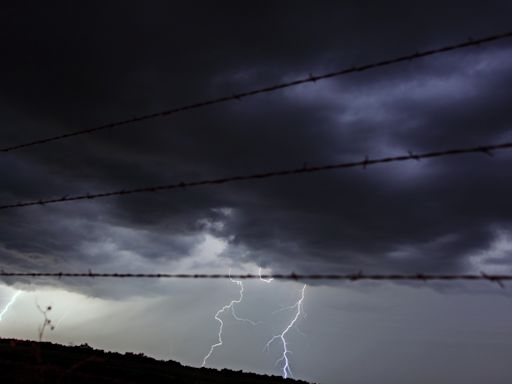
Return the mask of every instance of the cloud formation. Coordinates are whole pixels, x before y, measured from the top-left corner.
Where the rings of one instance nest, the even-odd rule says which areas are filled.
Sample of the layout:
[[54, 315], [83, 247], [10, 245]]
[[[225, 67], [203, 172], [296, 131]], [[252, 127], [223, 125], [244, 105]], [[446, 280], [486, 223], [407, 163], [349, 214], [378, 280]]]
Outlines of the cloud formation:
[[[0, 266], [5, 269], [24, 270], [108, 269], [125, 271], [168, 267], [193, 255], [208, 236], [226, 245], [220, 253], [236, 262], [253, 262], [280, 272], [352, 272], [362, 269], [369, 272], [465, 272], [475, 268], [474, 255], [484, 252], [510, 231], [512, 181], [505, 176], [512, 155], [501, 152], [491, 159], [478, 155], [375, 167], [205, 188], [6, 211], [0, 217]], [[9, 36], [0, 68], [5, 75], [0, 92], [2, 115], [1, 144], [8, 145], [150, 112], [349, 65], [365, 63], [506, 30], [511, 5], [501, 2], [470, 7], [431, 3], [421, 6], [404, 2], [382, 5], [353, 3], [335, 6], [290, 2], [246, 10], [239, 4], [172, 5], [159, 1], [143, 7], [125, 2], [122, 7], [91, 2], [86, 5], [58, 7], [35, 5], [28, 11], [17, 5], [6, 6], [0, 15], [2, 33]], [[502, 42], [368, 72], [296, 87], [284, 91], [69, 140], [1, 155], [2, 202], [134, 187], [308, 165], [457, 146], [485, 144], [511, 138], [508, 89], [512, 88], [512, 42]], [[510, 271], [509, 263], [499, 263], [503, 271]]]

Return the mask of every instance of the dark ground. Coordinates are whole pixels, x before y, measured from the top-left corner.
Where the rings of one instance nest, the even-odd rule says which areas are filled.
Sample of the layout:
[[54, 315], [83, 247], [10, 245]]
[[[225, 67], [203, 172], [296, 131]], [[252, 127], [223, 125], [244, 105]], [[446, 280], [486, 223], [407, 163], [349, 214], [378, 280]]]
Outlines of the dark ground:
[[284, 383], [306, 383], [302, 381], [298, 381], [277, 377], [224, 369], [220, 370], [205, 368], [196, 368], [184, 366], [177, 362], [171, 361], [161, 361], [139, 354], [127, 353], [123, 354], [103, 351], [94, 349], [86, 345], [78, 346], [66, 346], [45, 342], [39, 342], [10, 339], [0, 339], [0, 372], [1, 382], [10, 383], [92, 383], [96, 384], [107, 383]]

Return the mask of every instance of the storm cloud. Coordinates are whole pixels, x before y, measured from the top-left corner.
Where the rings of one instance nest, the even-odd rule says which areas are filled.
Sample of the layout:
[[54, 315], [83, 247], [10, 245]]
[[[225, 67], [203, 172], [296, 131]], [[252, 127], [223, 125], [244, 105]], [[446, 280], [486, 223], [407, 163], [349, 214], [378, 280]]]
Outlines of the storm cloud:
[[[420, 6], [399, 2], [382, 5], [354, 3], [341, 6], [283, 2], [270, 6], [247, 8], [237, 3], [174, 5], [158, 2], [142, 7], [124, 2], [122, 6], [90, 2], [86, 5], [3, 6], [1, 32], [6, 37], [1, 65], [2, 145], [9, 145], [286, 80], [435, 47], [505, 30], [510, 5], [504, 2], [463, 8], [457, 3]], [[229, 243], [224, 254], [235, 260], [252, 261], [279, 271], [387, 271], [432, 272], [469, 271], [471, 256], [492, 246], [501, 232], [510, 230], [512, 182], [505, 175], [511, 156], [501, 152], [491, 160], [479, 155], [325, 173], [172, 192], [124, 197], [2, 212], [1, 224], [2, 268], [61, 270], [70, 265], [98, 264], [88, 244], [111, 242], [112, 248], [102, 247], [100, 264], [129, 267], [118, 250], [128, 250], [147, 260], [186, 258], [207, 232]], [[510, 138], [509, 90], [512, 86], [510, 42], [505, 41], [313, 84], [217, 106], [2, 155], [2, 201], [6, 202], [134, 187], [308, 165], [457, 146], [491, 143]]]
[[[483, 153], [202, 187], [6, 210], [0, 212], [0, 269], [12, 271], [117, 272], [227, 272], [228, 267], [254, 273], [259, 266], [276, 273], [390, 272], [421, 273], [512, 273], [512, 178], [508, 177], [512, 153], [497, 150], [491, 157]], [[0, 6], [2, 46], [0, 100], [0, 148], [5, 147], [334, 70], [369, 63], [510, 30], [510, 1], [413, 3], [404, 1], [280, 2], [96, 2], [16, 2]], [[0, 158], [0, 204], [140, 187], [364, 159], [511, 141], [512, 39], [504, 40], [300, 86], [2, 154]], [[298, 377], [335, 383], [341, 370], [356, 382], [503, 382], [511, 353], [509, 295], [493, 286], [431, 284], [434, 290], [408, 286], [360, 284], [311, 287], [306, 296], [308, 348], [300, 348], [306, 339], [295, 340]], [[55, 335], [56, 341], [91, 340], [101, 347], [118, 350], [142, 350], [160, 358], [172, 357], [193, 365], [201, 361], [217, 331], [212, 314], [237, 292], [231, 282], [112, 281], [97, 279], [16, 280], [3, 279], [7, 299], [17, 287], [56, 303], [59, 317], [71, 309], [69, 329]], [[272, 318], [276, 306], [295, 302], [298, 283], [277, 283], [271, 289], [259, 282], [250, 282], [241, 314], [259, 320], [266, 316], [274, 328], [243, 329], [244, 337], [232, 337], [240, 324], [229, 324], [226, 345], [212, 361], [217, 365], [267, 372], [270, 363], [258, 344], [287, 322], [286, 312]], [[36, 327], [32, 297], [26, 293], [17, 303], [21, 321], [6, 317], [3, 330], [24, 338]], [[370, 361], [374, 369], [360, 371]]]

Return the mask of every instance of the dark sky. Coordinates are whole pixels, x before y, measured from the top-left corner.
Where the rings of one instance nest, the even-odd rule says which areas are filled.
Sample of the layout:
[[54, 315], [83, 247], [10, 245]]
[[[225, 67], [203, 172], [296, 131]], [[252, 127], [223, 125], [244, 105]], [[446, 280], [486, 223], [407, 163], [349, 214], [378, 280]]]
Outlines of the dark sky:
[[[0, 268], [8, 270], [159, 272], [174, 265], [205, 273], [220, 266], [213, 260], [194, 261], [200, 244], [223, 244], [216, 254], [230, 266], [257, 265], [274, 272], [415, 272], [448, 273], [511, 272], [512, 179], [507, 176], [512, 157], [506, 150], [493, 156], [474, 155], [386, 165], [208, 187], [2, 211], [0, 215]], [[0, 147], [4, 147], [302, 77], [394, 57], [510, 30], [512, 3], [505, 1], [472, 2], [307, 2], [291, 1], [269, 2], [132, 2], [128, 1], [44, 2], [21, 1], [0, 7], [0, 33], [2, 45], [0, 100]], [[511, 140], [512, 40], [508, 40], [305, 85], [79, 137], [0, 155], [1, 203], [146, 186], [343, 161], [464, 146], [472, 146]], [[100, 297], [121, 299], [133, 296], [162, 293], [159, 283], [133, 282], [114, 289], [113, 283], [58, 281], [58, 287]]]

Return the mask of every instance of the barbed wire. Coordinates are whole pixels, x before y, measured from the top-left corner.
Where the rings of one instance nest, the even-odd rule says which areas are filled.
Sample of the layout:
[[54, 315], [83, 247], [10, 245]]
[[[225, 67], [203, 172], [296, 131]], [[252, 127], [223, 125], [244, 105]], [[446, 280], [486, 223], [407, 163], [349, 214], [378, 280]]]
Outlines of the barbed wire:
[[61, 278], [65, 277], [78, 278], [138, 278], [161, 279], [263, 279], [290, 280], [335, 280], [358, 281], [366, 280], [375, 281], [451, 281], [459, 280], [476, 281], [489, 281], [502, 285], [504, 281], [508, 281], [512, 280], [512, 275], [508, 274], [488, 274], [484, 273], [476, 274], [427, 274], [423, 273], [409, 274], [366, 274], [362, 272], [343, 274], [298, 274], [294, 273], [286, 274], [222, 274], [196, 273], [192, 274], [186, 273], [99, 273], [91, 271], [80, 273], [56, 272], [10, 272], [1, 270], [0, 277], [52, 277]]
[[482, 153], [492, 156], [495, 150], [512, 149], [512, 142], [499, 143], [501, 144], [483, 145], [474, 147], [456, 148], [447, 150], [421, 153], [417, 154], [409, 151], [407, 155], [371, 159], [367, 156], [361, 161], [350, 162], [331, 164], [312, 167], [305, 165], [300, 168], [276, 171], [264, 172], [246, 175], [242, 175], [213, 179], [208, 179], [186, 182], [183, 181], [171, 184], [113, 191], [109, 192], [68, 196], [63, 196], [58, 198], [44, 199], [10, 204], [0, 205], [0, 210], [10, 209], [30, 206], [52, 204], [74, 201], [86, 200], [149, 192], [157, 192], [165, 190], [182, 189], [210, 185], [218, 185], [235, 182], [287, 176], [339, 169], [361, 167], [365, 169], [369, 166], [379, 164], [414, 160], [418, 161], [422, 159], [438, 157], [459, 155], [471, 153]]
[[224, 96], [204, 101], [197, 102], [175, 108], [102, 125], [91, 128], [78, 130], [63, 134], [49, 137], [24, 143], [1, 148], [0, 152], [9, 152], [20, 149], [48, 143], [81, 135], [90, 134], [100, 131], [152, 119], [158, 118], [208, 106], [242, 99], [264, 93], [268, 93], [303, 84], [310, 83], [353, 73], [365, 71], [409, 61], [474, 46], [477, 46], [512, 37], [512, 31], [504, 33], [492, 35], [476, 39], [471, 38], [463, 42], [434, 49], [417, 52], [411, 54], [358, 66], [354, 66], [318, 75], [311, 74], [307, 77], [296, 80], [285, 82], [231, 95]]

